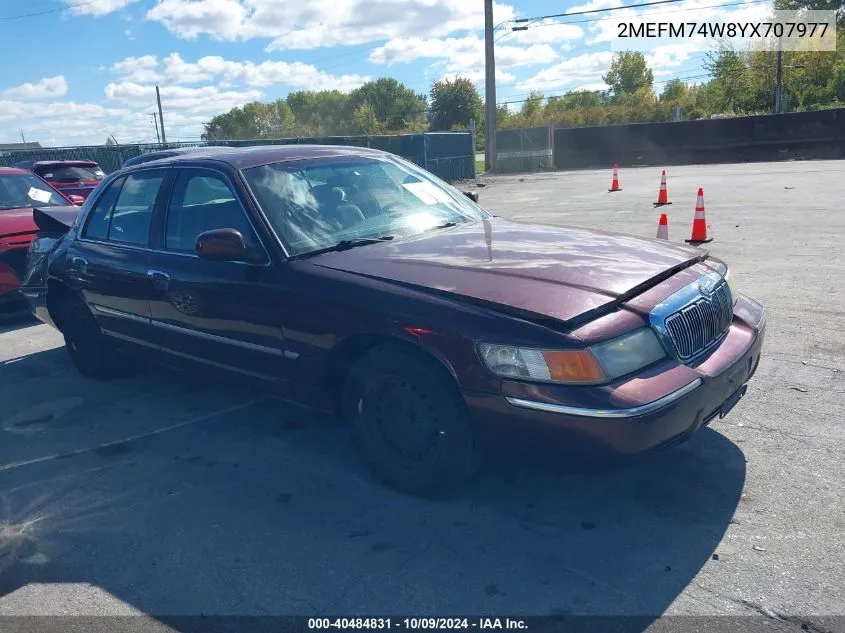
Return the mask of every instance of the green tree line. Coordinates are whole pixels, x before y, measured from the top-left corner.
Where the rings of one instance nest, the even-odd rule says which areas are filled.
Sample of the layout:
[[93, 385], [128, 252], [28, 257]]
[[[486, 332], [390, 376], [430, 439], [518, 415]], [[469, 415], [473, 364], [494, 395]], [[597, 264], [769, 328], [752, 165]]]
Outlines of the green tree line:
[[[759, 48], [740, 51], [724, 46], [705, 55], [706, 81], [689, 82], [677, 78], [664, 83], [659, 91], [644, 56], [638, 52], [619, 52], [614, 55], [608, 71], [602, 78], [608, 89], [604, 91], [578, 90], [551, 96], [534, 91], [514, 107], [497, 106], [497, 126], [502, 129], [543, 125], [553, 121], [558, 127], [671, 121], [679, 110], [682, 120], [739, 115], [773, 112], [776, 87], [776, 51]], [[484, 101], [475, 85], [467, 77], [435, 82], [427, 94], [419, 94], [392, 78], [379, 78], [348, 93], [336, 91], [298, 91], [271, 103], [253, 102], [214, 117], [204, 125], [204, 140], [279, 138], [293, 136], [313, 136], [406, 133], [469, 129], [472, 120], [476, 121], [480, 145], [484, 135]], [[782, 58], [782, 102], [790, 112], [842, 107], [845, 102], [845, 27], [838, 27], [836, 51], [784, 51]], [[794, 3], [807, 0], [782, 0]]]

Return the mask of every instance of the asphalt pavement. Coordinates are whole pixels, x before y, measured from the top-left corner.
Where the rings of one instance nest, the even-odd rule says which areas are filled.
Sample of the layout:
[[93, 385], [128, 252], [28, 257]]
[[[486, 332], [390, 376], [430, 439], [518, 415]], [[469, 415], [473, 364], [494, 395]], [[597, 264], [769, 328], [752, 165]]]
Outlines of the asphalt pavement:
[[292, 407], [246, 385], [216, 382], [158, 369], [106, 384], [85, 379], [72, 368], [57, 331], [26, 320], [0, 324], [0, 615], [449, 615], [757, 615], [780, 630], [836, 631], [845, 619], [823, 622], [823, 616], [845, 616], [845, 460], [845, 251], [840, 179], [845, 161], [667, 167], [670, 206], [654, 210], [662, 166], [620, 170], [621, 192], [609, 193], [611, 170], [534, 174], [479, 179], [480, 203], [499, 216], [539, 223], [579, 225], [654, 237], [660, 212], [668, 213], [670, 240], [689, 238], [698, 187], [703, 187], [712, 252], [732, 265], [738, 287], [768, 308], [768, 331], [763, 360], [746, 396], [728, 416], [683, 445], [627, 469], [572, 469], [569, 464], [526, 457], [491, 465], [454, 498], [432, 502], [403, 496], [374, 482], [358, 460], [346, 431], [313, 413]]

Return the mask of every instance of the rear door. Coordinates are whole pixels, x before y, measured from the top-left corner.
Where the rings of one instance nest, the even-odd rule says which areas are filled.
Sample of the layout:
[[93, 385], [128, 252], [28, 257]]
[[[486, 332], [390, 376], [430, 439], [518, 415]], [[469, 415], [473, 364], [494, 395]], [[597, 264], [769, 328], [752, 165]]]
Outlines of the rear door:
[[[164, 350], [176, 355], [246, 374], [274, 380], [284, 380], [280, 290], [272, 282], [273, 271], [269, 256], [252, 223], [236, 187], [226, 173], [207, 167], [175, 167], [172, 191], [157, 224], [156, 248], [151, 257], [149, 274], [156, 282], [151, 304], [151, 315], [155, 341]], [[262, 256], [263, 264], [200, 259], [194, 248], [199, 233], [219, 228], [233, 228], [241, 231], [247, 245]]]
[[136, 172], [117, 178], [107, 185], [99, 195], [80, 232], [79, 239], [73, 241], [68, 248], [66, 258], [67, 275], [73, 281], [107, 334], [132, 343], [148, 344], [150, 337], [150, 304], [152, 285], [148, 276], [150, 257], [150, 233], [154, 209], [160, 204], [167, 185], [168, 169], [156, 169]]

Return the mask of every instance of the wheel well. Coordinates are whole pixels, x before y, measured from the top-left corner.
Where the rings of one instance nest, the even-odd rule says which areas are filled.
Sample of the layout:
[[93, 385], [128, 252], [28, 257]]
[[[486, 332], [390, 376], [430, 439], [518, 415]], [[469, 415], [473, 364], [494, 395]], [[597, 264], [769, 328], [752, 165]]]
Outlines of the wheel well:
[[428, 351], [413, 343], [399, 338], [383, 335], [358, 335], [343, 341], [333, 348], [328, 357], [324, 374], [324, 386], [331, 399], [331, 403], [335, 411], [339, 412], [342, 407], [342, 392], [349, 373], [354, 364], [359, 360], [370, 350], [382, 344], [390, 344], [404, 349], [415, 355], [454, 384], [459, 394], [456, 378], [448, 367], [439, 359]]
[[61, 282], [53, 279], [48, 279], [47, 290], [46, 304], [49, 315], [56, 327], [60, 332], [64, 332], [64, 318], [62, 308], [66, 301], [74, 297], [74, 293], [68, 286]]

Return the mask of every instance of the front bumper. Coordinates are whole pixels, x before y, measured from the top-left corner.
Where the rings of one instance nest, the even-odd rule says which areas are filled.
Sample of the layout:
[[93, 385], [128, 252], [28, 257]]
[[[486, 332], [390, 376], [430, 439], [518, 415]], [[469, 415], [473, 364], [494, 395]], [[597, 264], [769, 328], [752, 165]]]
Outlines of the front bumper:
[[535, 438], [546, 434], [563, 435], [620, 454], [636, 454], [656, 450], [682, 441], [734, 406], [757, 369], [765, 336], [765, 317], [762, 307], [743, 296], [737, 304], [734, 320], [724, 341], [697, 368], [666, 362], [620, 384], [600, 389], [529, 385], [525, 383], [503, 382], [501, 395], [481, 394], [464, 394], [478, 428], [496, 435], [526, 434]]

